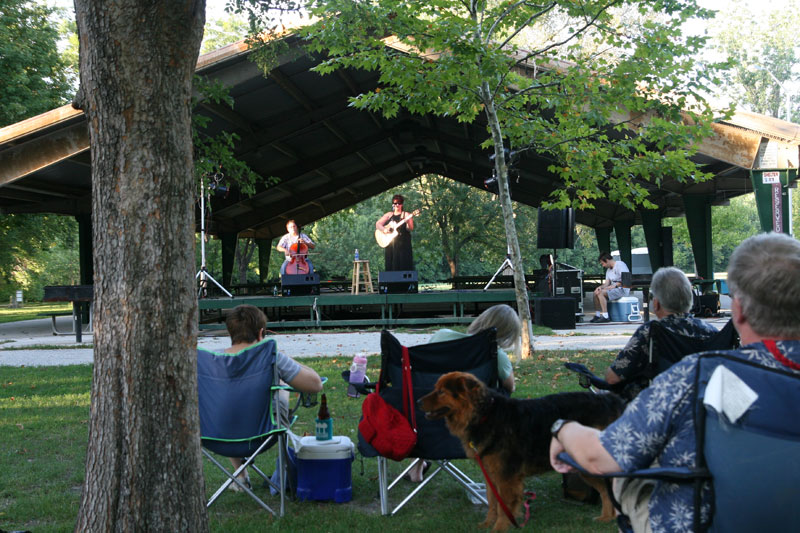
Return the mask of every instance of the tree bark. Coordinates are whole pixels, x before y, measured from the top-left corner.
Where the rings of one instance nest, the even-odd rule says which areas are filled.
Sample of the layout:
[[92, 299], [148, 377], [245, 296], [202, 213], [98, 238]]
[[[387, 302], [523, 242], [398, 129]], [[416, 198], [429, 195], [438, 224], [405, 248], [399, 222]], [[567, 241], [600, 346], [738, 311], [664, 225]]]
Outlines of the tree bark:
[[533, 356], [533, 335], [530, 308], [523, 264], [516, 229], [508, 182], [508, 168], [505, 159], [503, 140], [501, 126], [496, 113], [493, 97], [488, 82], [481, 82], [480, 93], [491, 132], [495, 156], [495, 171], [498, 177], [499, 197], [501, 204], [508, 247], [510, 251], [513, 269], [513, 276], [519, 317], [522, 323], [522, 344], [520, 357], [524, 359]]
[[205, 16], [205, 1], [147, 2], [136, 0], [105, 2], [75, 0], [80, 46], [80, 88], [74, 105], [86, 112], [90, 135], [92, 167], [94, 270], [94, 361], [86, 471], [75, 531], [207, 531], [198, 417], [196, 366], [197, 302], [194, 292], [193, 201], [194, 182], [190, 125], [190, 98]]
[[238, 283], [243, 285], [247, 283], [247, 275], [249, 264], [252, 259], [256, 246], [255, 239], [251, 238], [237, 239], [236, 255], [236, 259], [238, 270]]

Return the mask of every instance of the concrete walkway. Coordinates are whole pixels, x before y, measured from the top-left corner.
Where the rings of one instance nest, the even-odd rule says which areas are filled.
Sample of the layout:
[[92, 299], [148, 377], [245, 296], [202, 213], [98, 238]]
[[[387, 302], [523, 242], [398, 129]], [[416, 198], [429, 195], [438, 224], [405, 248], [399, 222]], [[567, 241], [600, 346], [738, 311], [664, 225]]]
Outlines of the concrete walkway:
[[[0, 324], [0, 366], [46, 366], [80, 364], [90, 364], [93, 360], [92, 335], [83, 334], [83, 345], [76, 345], [74, 335], [53, 336], [49, 318]], [[312, 332], [297, 334], [273, 334], [281, 351], [295, 358], [322, 356], [351, 358], [354, 353], [374, 354], [379, 353], [380, 332], [365, 332], [323, 333]], [[611, 324], [597, 325], [583, 322], [574, 330], [555, 330], [554, 335], [534, 337], [535, 350], [620, 350], [641, 323]], [[223, 331], [209, 333], [202, 333], [198, 340], [199, 346], [211, 350], [220, 350], [229, 346], [229, 340]], [[432, 333], [401, 332], [397, 334], [398, 340], [407, 345], [415, 345], [427, 342]], [[59, 331], [69, 331], [72, 318], [68, 316], [56, 318]], [[727, 322], [728, 318], [706, 319], [719, 329]], [[587, 315], [586, 319], [590, 320], [592, 315]]]

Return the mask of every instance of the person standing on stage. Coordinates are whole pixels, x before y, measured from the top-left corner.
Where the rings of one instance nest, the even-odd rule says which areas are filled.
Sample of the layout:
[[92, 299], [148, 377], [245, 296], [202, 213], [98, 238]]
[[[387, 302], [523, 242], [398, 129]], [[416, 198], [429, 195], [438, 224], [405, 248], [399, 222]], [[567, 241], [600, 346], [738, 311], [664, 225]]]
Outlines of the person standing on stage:
[[[290, 249], [291, 245], [302, 242], [307, 245], [308, 249], [315, 249], [315, 244], [306, 233], [301, 233], [299, 227], [293, 219], [287, 221], [286, 226], [288, 233], [283, 236], [276, 247], [277, 250], [285, 254], [285, 259], [280, 269], [280, 274], [285, 276], [285, 271], [292, 258]], [[309, 268], [309, 273], [314, 273], [314, 268], [306, 256], [305, 260]]]
[[[397, 235], [385, 249], [385, 271], [402, 271], [413, 270], [413, 261], [411, 232], [414, 228], [414, 219], [410, 218], [405, 224], [397, 228]], [[376, 229], [387, 234], [393, 232], [389, 222], [397, 223], [412, 215], [403, 210], [404, 199], [402, 195], [397, 194], [392, 197], [392, 211], [385, 213], [376, 223]]]

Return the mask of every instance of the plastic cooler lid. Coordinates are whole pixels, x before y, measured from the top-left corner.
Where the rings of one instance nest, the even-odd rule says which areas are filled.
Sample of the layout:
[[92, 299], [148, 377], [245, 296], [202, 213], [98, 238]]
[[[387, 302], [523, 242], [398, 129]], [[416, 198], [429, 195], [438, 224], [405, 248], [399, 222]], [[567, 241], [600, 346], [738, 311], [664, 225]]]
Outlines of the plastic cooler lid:
[[307, 436], [300, 439], [300, 444], [297, 451], [297, 458], [304, 459], [321, 460], [350, 458], [354, 450], [354, 446], [348, 436], [333, 436], [332, 439], [325, 441], [316, 440], [316, 436]]

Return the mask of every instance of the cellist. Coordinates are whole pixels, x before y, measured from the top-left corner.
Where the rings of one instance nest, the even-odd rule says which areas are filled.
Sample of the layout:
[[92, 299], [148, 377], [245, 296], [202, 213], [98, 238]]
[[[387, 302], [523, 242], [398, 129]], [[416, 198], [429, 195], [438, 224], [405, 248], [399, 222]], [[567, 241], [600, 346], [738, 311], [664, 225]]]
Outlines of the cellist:
[[291, 219], [286, 222], [287, 233], [279, 241], [276, 249], [285, 254], [285, 260], [282, 265], [280, 271], [280, 275], [285, 275], [287, 266], [291, 264], [295, 265], [299, 262], [303, 262], [307, 264], [309, 274], [314, 272], [313, 266], [306, 255], [298, 255], [297, 253], [299, 246], [294, 246], [295, 252], [292, 251], [293, 245], [304, 245], [309, 249], [315, 249], [315, 244], [306, 233], [301, 233], [296, 221]]

